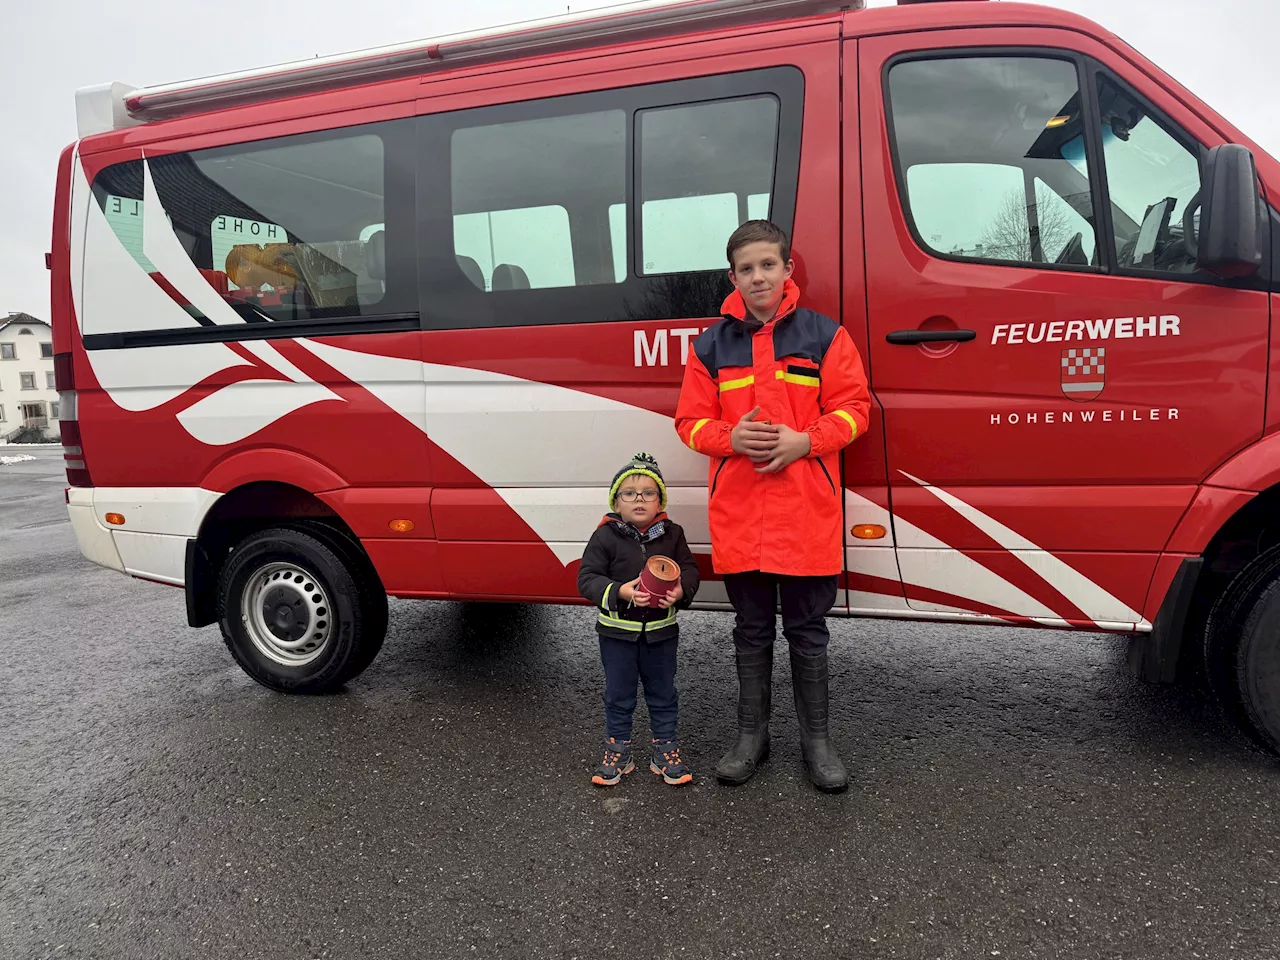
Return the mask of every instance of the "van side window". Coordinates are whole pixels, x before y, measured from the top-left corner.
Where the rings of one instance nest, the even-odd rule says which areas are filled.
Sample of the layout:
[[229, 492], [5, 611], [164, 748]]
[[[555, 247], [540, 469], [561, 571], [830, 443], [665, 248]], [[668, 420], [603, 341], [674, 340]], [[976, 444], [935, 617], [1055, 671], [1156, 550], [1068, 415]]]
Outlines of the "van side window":
[[726, 267], [724, 248], [728, 237], [744, 220], [768, 217], [779, 126], [779, 102], [774, 96], [753, 97], [639, 111], [638, 120], [642, 273], [648, 275], [722, 269]]
[[[1184, 134], [1173, 135], [1161, 120], [1152, 117], [1137, 97], [1124, 90], [1108, 76], [1098, 75], [1100, 133], [1107, 178], [1107, 184], [1119, 269], [1192, 274], [1197, 269], [1194, 249], [1199, 215], [1194, 213], [1191, 224], [1183, 223], [1189, 201], [1199, 192], [1201, 184], [1199, 151], [1187, 148], [1191, 140]], [[1190, 227], [1191, 243], [1187, 243], [1187, 228]]]
[[966, 56], [898, 62], [890, 68], [888, 83], [893, 144], [904, 206], [917, 239], [925, 248], [943, 257], [1048, 266], [1098, 267], [1099, 261], [1090, 175], [1084, 149], [1085, 131], [1077, 69], [1070, 61], [1028, 56]]
[[795, 214], [803, 120], [804, 74], [791, 65], [447, 110], [418, 116], [417, 272], [422, 328], [432, 330], [711, 317], [730, 290], [723, 250], [730, 233], [746, 219], [768, 217], [790, 231]]
[[625, 236], [613, 239], [614, 250], [608, 250], [610, 234], [607, 221], [609, 204], [598, 202], [601, 195], [620, 204], [625, 203], [627, 116], [623, 110], [608, 110], [456, 129], [452, 134], [450, 162], [453, 206], [453, 247], [461, 271], [477, 288], [488, 291], [556, 288], [617, 282], [612, 266], [614, 256], [625, 255]]
[[[404, 262], [404, 255], [388, 257], [388, 249], [412, 243], [412, 215], [392, 224], [389, 241], [384, 221], [390, 216], [386, 172], [392, 164], [392, 149], [412, 149], [411, 128], [394, 122], [183, 153], [156, 154], [104, 168], [94, 180], [93, 192], [106, 222], [134, 266], [173, 299], [175, 308], [163, 317], [140, 317], [137, 311], [89, 309], [85, 334], [182, 327], [193, 321], [204, 325], [289, 320], [362, 318], [413, 305], [414, 277], [397, 277], [394, 265]], [[149, 172], [164, 218], [148, 217], [144, 179]], [[106, 250], [87, 250], [86, 255], [110, 270], [124, 269]], [[215, 290], [224, 307], [189, 287], [196, 276]], [[186, 268], [172, 258], [177, 250], [191, 262]], [[411, 172], [411, 154], [396, 162]], [[170, 235], [148, 236], [149, 229]]]

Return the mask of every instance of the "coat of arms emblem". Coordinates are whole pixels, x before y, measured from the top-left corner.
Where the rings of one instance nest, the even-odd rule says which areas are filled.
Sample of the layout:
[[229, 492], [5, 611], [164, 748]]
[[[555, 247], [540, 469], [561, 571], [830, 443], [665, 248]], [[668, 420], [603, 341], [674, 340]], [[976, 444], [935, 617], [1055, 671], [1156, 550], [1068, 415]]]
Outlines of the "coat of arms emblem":
[[1106, 381], [1106, 347], [1095, 347], [1093, 348], [1068, 348], [1061, 351], [1061, 387], [1065, 397], [1078, 402], [1086, 402], [1097, 398], [1103, 391]]

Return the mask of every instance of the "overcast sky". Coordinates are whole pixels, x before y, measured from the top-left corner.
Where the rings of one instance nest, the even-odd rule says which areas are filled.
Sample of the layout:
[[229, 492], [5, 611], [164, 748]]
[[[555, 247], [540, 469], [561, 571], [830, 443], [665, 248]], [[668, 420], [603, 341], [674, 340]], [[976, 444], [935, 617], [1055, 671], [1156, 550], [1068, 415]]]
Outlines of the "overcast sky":
[[[58, 153], [76, 137], [73, 92], [80, 87], [114, 80], [142, 86], [564, 13], [571, 7], [561, 0], [425, 0], [357, 0], [138, 0], [122, 5], [80, 0], [0, 1], [0, 33], [6, 49], [0, 60], [0, 89], [5, 89], [3, 147], [0, 151], [0, 204], [0, 316], [19, 309], [48, 319], [48, 277], [42, 258], [50, 243], [52, 198]], [[1113, 30], [1186, 85], [1273, 154], [1280, 154], [1280, 117], [1274, 99], [1276, 67], [1274, 41], [1280, 22], [1280, 7], [1272, 0], [1048, 0], [1051, 5], [1073, 9]], [[601, 6], [602, 0], [571, 2], [573, 11]], [[894, 0], [869, 0], [871, 6], [890, 5]]]

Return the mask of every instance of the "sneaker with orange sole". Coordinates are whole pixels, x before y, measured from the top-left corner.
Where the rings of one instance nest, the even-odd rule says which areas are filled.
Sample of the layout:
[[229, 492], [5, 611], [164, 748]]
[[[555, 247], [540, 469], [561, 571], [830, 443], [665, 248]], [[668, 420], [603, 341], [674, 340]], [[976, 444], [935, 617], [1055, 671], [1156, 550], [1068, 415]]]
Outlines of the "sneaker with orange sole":
[[692, 774], [681, 758], [677, 741], [661, 741], [653, 740], [652, 747], [651, 772], [662, 777], [667, 785], [683, 785], [692, 781]]
[[632, 773], [635, 768], [631, 753], [631, 741], [618, 741], [612, 737], [605, 742], [602, 762], [596, 769], [592, 777], [592, 783], [598, 786], [613, 786], [618, 784], [624, 775]]

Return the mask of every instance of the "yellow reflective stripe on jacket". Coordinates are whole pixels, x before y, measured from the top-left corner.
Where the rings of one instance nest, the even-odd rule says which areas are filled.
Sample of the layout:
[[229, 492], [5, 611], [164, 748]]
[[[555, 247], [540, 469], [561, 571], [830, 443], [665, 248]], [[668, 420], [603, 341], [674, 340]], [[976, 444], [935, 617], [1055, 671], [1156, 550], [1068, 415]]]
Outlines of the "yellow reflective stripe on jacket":
[[724, 381], [719, 384], [719, 389], [722, 393], [728, 391], [745, 387], [754, 384], [754, 375], [749, 375], [735, 380]]
[[815, 376], [811, 377], [779, 370], [775, 372], [776, 379], [798, 385], [819, 388], [821, 384], [820, 378]]
[[602, 612], [598, 619], [600, 624], [608, 627], [625, 631], [638, 633], [644, 630], [653, 630], [667, 627], [676, 624], [676, 608], [671, 608], [663, 619], [647, 622], [631, 621]]
[[699, 431], [708, 423], [710, 422], [710, 418], [703, 418], [696, 423], [690, 432], [689, 443], [690, 448], [696, 450], [694, 443], [694, 439]]
[[855, 420], [850, 414], [843, 410], [835, 410], [834, 413], [842, 418], [849, 423], [852, 433], [852, 438], [856, 438], [858, 434], [858, 428]]
[[608, 610], [608, 598], [612, 589], [612, 582], [606, 586], [599, 605], [600, 609], [604, 610]]
[[625, 631], [634, 632], [640, 632], [644, 625], [640, 622], [625, 620], [602, 612], [599, 616], [598, 620], [601, 625]]

